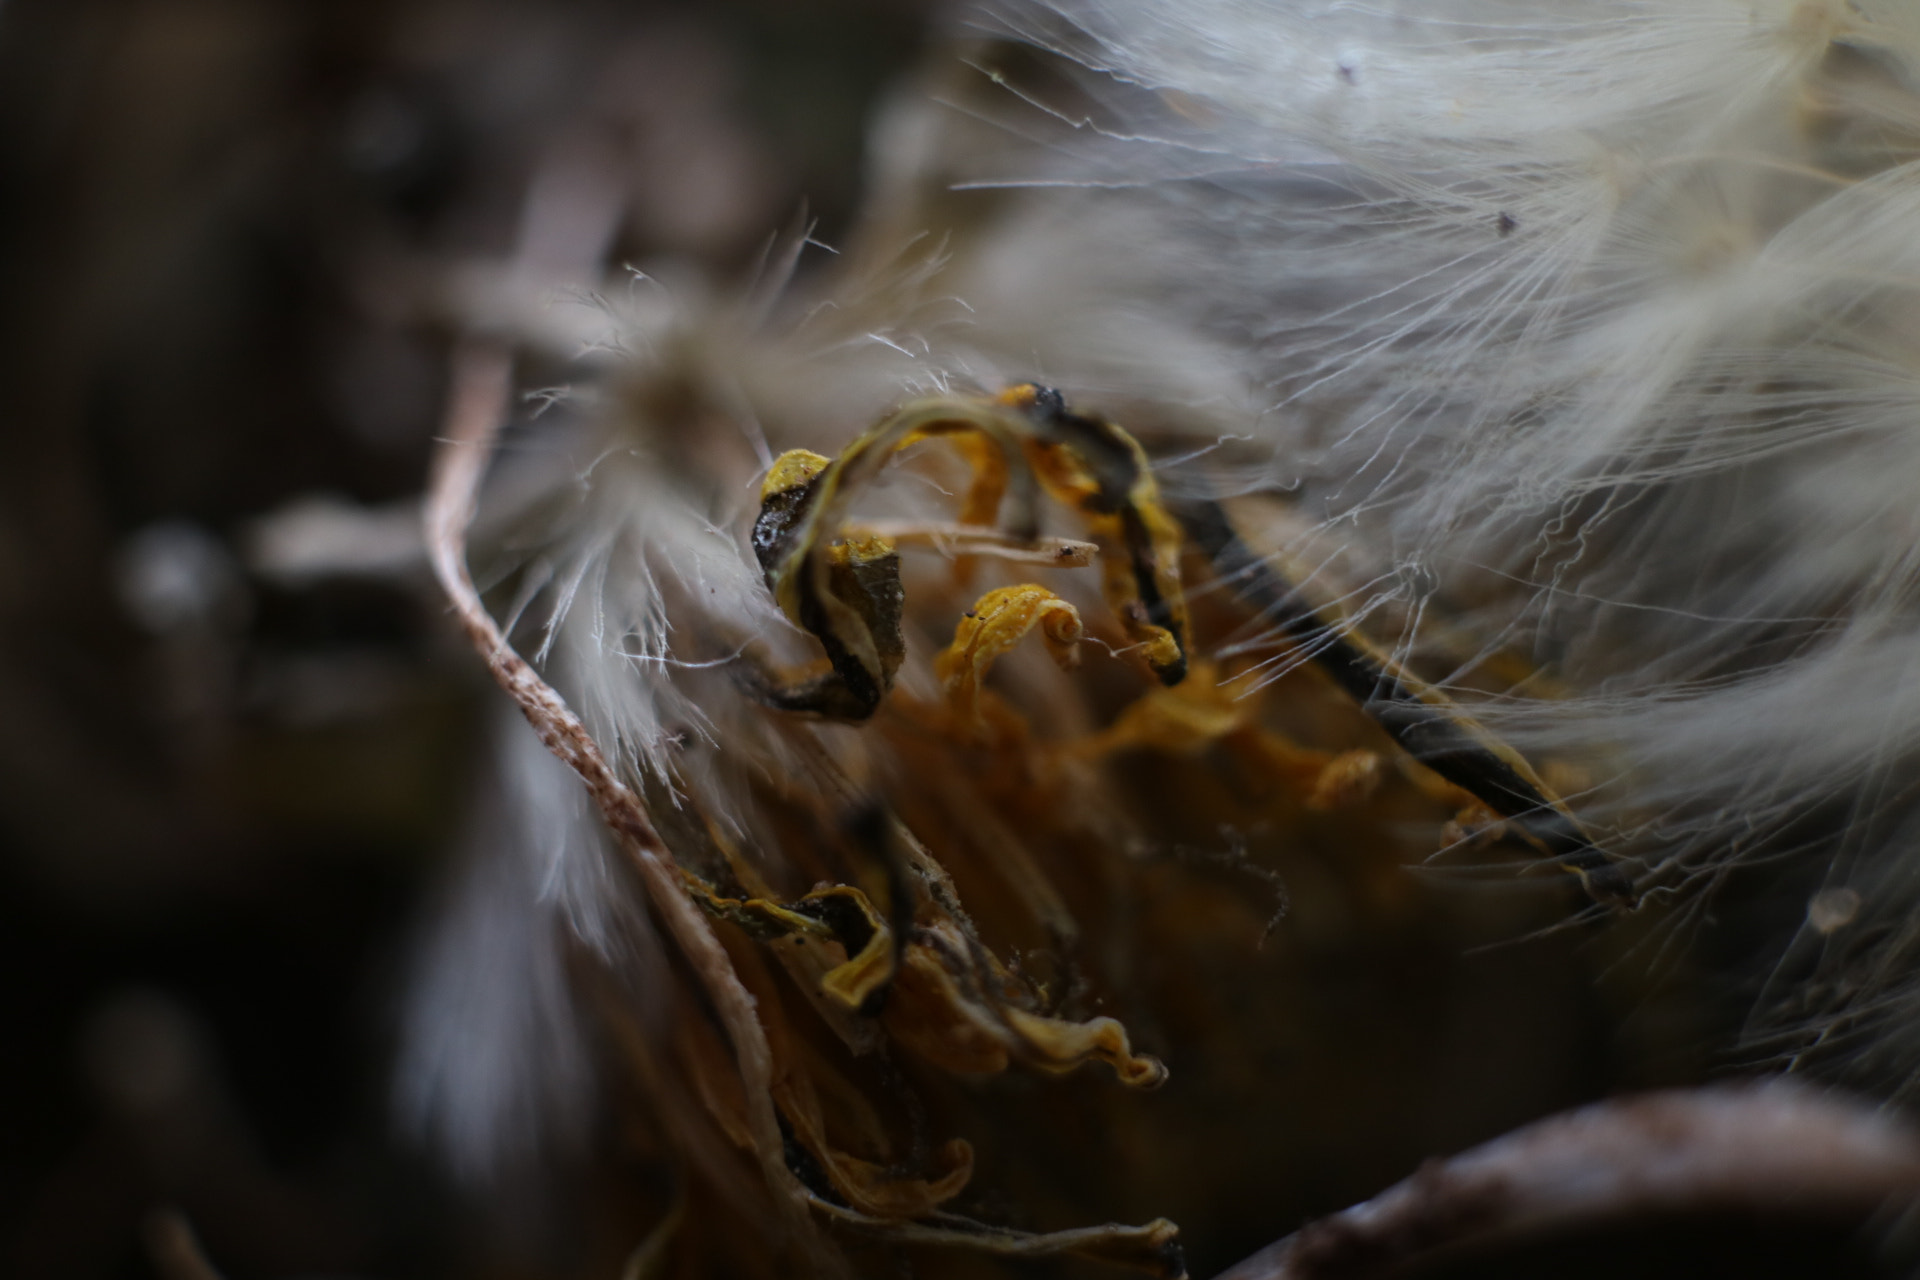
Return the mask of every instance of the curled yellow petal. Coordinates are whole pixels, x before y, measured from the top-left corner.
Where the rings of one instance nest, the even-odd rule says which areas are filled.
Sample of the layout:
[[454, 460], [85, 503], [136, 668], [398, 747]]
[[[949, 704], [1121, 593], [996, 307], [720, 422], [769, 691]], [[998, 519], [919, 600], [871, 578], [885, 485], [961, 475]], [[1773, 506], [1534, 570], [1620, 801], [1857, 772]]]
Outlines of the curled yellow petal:
[[831, 886], [811, 891], [796, 902], [785, 904], [763, 898], [736, 899], [722, 896], [702, 879], [682, 869], [682, 878], [694, 900], [712, 915], [740, 926], [752, 938], [763, 943], [792, 936], [838, 943], [848, 958], [825, 969], [818, 978], [818, 990], [848, 1011], [858, 1012], [894, 978], [893, 930], [861, 890], [848, 886]]
[[[893, 979], [895, 969], [893, 931], [861, 890], [845, 886], [837, 886], [807, 894], [802, 909], [840, 907], [840, 914], [856, 913], [855, 921], [839, 922], [839, 936], [850, 953], [846, 961], [825, 973], [819, 981], [820, 990], [849, 1011], [861, 1011]], [[864, 944], [854, 951], [849, 935], [856, 935], [860, 928], [867, 930]]]
[[1077, 646], [1084, 633], [1077, 609], [1050, 591], [1033, 583], [998, 588], [981, 597], [956, 629], [954, 641], [936, 660], [935, 671], [944, 684], [951, 708], [962, 723], [982, 729], [986, 727], [980, 708], [981, 684], [994, 662], [1020, 642], [1029, 632], [1039, 629], [1051, 655], [1065, 668], [1078, 662]]
[[890, 1036], [900, 1045], [950, 1071], [966, 1074], [997, 1074], [1015, 1061], [1048, 1074], [1067, 1074], [1088, 1061], [1106, 1061], [1123, 1084], [1144, 1090], [1157, 1087], [1167, 1079], [1167, 1068], [1155, 1057], [1134, 1052], [1123, 1024], [1107, 1016], [1076, 1022], [1027, 1011], [1002, 998], [1008, 975], [988, 956], [971, 956], [964, 940], [952, 924], [918, 928], [883, 1016]]
[[1236, 696], [1221, 680], [1211, 663], [1196, 663], [1189, 678], [1178, 686], [1153, 690], [1128, 705], [1108, 728], [1075, 744], [1074, 753], [1094, 760], [1122, 750], [1142, 747], [1174, 755], [1199, 755], [1222, 739], [1245, 729], [1252, 720], [1253, 704]]
[[1096, 1017], [1081, 1023], [1035, 1015], [1011, 1006], [1000, 1011], [1019, 1040], [1026, 1060], [1037, 1069], [1056, 1074], [1071, 1071], [1087, 1060], [1107, 1061], [1123, 1084], [1140, 1089], [1153, 1089], [1164, 1083], [1169, 1072], [1162, 1062], [1153, 1056], [1133, 1053], [1125, 1027], [1112, 1017]]
[[1212, 663], [1196, 662], [1188, 679], [1179, 686], [1154, 690], [1128, 705], [1109, 727], [1069, 745], [1066, 751], [1083, 759], [1099, 759], [1124, 750], [1145, 749], [1169, 755], [1198, 756], [1220, 743], [1251, 759], [1260, 772], [1296, 794], [1309, 810], [1330, 811], [1364, 803], [1377, 789], [1384, 773], [1380, 754], [1363, 748], [1336, 753], [1302, 747], [1259, 726], [1257, 700], [1237, 694]]
[[813, 1156], [831, 1187], [857, 1212], [885, 1220], [911, 1219], [933, 1213], [943, 1203], [959, 1194], [971, 1179], [974, 1165], [972, 1145], [960, 1139], [947, 1141], [934, 1154], [932, 1176], [924, 1178], [902, 1177], [883, 1165], [838, 1149], [830, 1142], [815, 1102], [804, 1090], [789, 1090], [782, 1112], [794, 1132], [795, 1139]]

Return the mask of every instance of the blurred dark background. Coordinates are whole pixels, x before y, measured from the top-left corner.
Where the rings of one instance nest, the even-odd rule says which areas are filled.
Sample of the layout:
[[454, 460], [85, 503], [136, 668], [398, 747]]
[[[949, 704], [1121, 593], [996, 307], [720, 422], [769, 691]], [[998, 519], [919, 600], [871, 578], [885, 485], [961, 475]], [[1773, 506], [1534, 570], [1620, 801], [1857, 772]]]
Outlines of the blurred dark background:
[[929, 13], [900, 2], [591, 3], [580, 0], [5, 0], [0, 7], [0, 317], [7, 370], [0, 511], [0, 1271], [21, 1277], [146, 1277], [156, 1209], [177, 1208], [229, 1276], [531, 1274], [541, 1268], [477, 1232], [473, 1206], [392, 1130], [386, 1076], [407, 939], [454, 841], [473, 772], [485, 689], [420, 571], [413, 510], [438, 414], [448, 325], [420, 302], [421, 282], [506, 254], [535, 157], [567, 138], [614, 150], [634, 185], [614, 259], [688, 262], [722, 282], [748, 271], [767, 234], [806, 208], [829, 243], [846, 228], [859, 198], [862, 133], [877, 96], [915, 63]]

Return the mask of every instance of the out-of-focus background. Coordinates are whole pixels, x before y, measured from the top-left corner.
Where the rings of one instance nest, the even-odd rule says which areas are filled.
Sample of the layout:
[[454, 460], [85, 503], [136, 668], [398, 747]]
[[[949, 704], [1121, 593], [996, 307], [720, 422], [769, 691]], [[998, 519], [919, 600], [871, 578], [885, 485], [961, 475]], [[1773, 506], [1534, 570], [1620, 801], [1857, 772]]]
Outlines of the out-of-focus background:
[[405, 951], [452, 846], [473, 781], [485, 680], [446, 624], [419, 562], [414, 507], [440, 408], [447, 325], [418, 303], [420, 280], [508, 253], [534, 158], [560, 144], [603, 148], [634, 184], [615, 260], [686, 263], [724, 284], [749, 272], [767, 237], [806, 209], [829, 244], [846, 229], [860, 196], [862, 137], [877, 98], [916, 64], [931, 12], [899, 0], [604, 3], [587, 0], [6, 0], [0, 7], [0, 299], [7, 373], [0, 525], [0, 1273], [73, 1277], [146, 1276], [153, 1211], [176, 1206], [230, 1276], [502, 1274], [591, 1267], [596, 1242], [530, 1240], [518, 1255], [392, 1126], [387, 1079]]

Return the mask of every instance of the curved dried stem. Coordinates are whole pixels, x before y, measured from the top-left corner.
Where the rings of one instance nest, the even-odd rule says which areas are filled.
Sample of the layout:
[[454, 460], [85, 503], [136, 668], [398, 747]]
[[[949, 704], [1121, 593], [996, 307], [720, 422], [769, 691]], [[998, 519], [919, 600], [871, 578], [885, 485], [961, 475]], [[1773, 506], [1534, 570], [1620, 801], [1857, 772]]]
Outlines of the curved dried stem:
[[1734, 1210], [1857, 1217], [1920, 1198], [1920, 1135], [1886, 1113], [1783, 1081], [1759, 1084], [1670, 1091], [1607, 1102], [1552, 1116], [1457, 1156], [1432, 1162], [1373, 1199], [1319, 1220], [1224, 1272], [1217, 1280], [1350, 1280], [1394, 1274], [1434, 1254], [1642, 1215]]
[[721, 944], [687, 896], [680, 873], [639, 797], [618, 778], [578, 717], [558, 694], [511, 646], [480, 598], [466, 564], [466, 537], [475, 512], [478, 490], [508, 405], [513, 357], [503, 344], [474, 341], [455, 352], [444, 433], [434, 457], [425, 510], [426, 539], [434, 571], [466, 633], [498, 684], [514, 699], [546, 747], [578, 774], [726, 1028], [744, 1088], [755, 1151], [770, 1189], [802, 1243], [818, 1254], [823, 1246], [807, 1210], [808, 1193], [784, 1163], [782, 1136], [772, 1100], [772, 1055], [752, 997], [737, 976]]

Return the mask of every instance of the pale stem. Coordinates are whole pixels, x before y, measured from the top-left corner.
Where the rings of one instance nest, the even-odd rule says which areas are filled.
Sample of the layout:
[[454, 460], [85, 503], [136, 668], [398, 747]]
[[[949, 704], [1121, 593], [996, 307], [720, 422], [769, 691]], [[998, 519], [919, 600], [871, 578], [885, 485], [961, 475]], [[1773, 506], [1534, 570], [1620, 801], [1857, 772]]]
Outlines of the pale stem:
[[466, 564], [466, 538], [475, 513], [478, 491], [510, 400], [512, 357], [505, 345], [473, 341], [455, 352], [444, 432], [434, 456], [425, 511], [425, 532], [433, 568], [465, 632], [499, 685], [514, 699], [546, 747], [578, 774], [666, 925], [704, 987], [731, 1040], [745, 1092], [756, 1153], [769, 1186], [804, 1242], [815, 1237], [805, 1189], [784, 1163], [784, 1145], [772, 1099], [772, 1056], [752, 997], [736, 975], [722, 945], [686, 895], [679, 872], [638, 796], [618, 778], [584, 725], [562, 698], [512, 647], [481, 601]]

